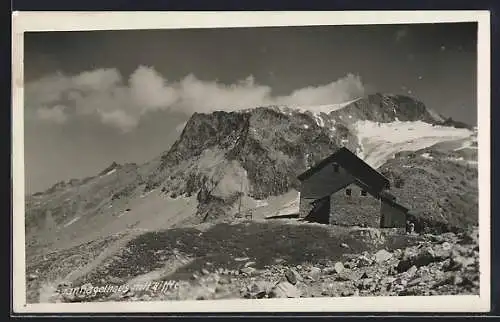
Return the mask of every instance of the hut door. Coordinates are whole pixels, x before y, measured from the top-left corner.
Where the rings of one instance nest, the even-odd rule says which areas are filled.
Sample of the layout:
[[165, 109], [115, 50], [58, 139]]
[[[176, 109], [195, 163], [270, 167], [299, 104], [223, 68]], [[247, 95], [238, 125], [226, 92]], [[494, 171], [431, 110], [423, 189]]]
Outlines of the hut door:
[[314, 205], [312, 209], [308, 215], [305, 218], [306, 221], [315, 222], [326, 224], [329, 224], [330, 212], [330, 196], [328, 196], [321, 199], [319, 199], [315, 200]]
[[391, 215], [390, 208], [387, 204], [382, 201], [381, 200], [380, 213], [380, 227], [383, 228], [392, 228]]

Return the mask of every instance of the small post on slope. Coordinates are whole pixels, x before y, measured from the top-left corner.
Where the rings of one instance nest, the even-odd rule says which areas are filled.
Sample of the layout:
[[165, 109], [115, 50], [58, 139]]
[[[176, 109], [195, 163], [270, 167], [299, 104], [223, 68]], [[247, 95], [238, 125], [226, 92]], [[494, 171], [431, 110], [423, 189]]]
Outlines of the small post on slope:
[[243, 180], [241, 180], [240, 187], [239, 205], [238, 209], [238, 213], [241, 213], [242, 198], [243, 192]]
[[241, 180], [240, 185], [239, 202], [237, 215], [238, 219], [240, 217], [242, 217], [241, 209], [242, 199], [241, 201], [242, 196], [242, 192], [243, 180], [242, 182]]

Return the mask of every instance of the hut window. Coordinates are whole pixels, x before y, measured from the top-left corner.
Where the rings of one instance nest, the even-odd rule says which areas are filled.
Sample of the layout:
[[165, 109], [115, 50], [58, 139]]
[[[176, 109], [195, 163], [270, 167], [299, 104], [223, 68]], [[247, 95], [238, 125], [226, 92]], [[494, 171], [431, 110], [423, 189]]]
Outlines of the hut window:
[[352, 192], [350, 188], [347, 188], [346, 191], [346, 196], [351, 196], [351, 192]]
[[334, 172], [338, 173], [339, 171], [339, 165], [335, 163], [334, 165], [333, 163]]
[[361, 196], [367, 196], [367, 192], [365, 190], [361, 190]]

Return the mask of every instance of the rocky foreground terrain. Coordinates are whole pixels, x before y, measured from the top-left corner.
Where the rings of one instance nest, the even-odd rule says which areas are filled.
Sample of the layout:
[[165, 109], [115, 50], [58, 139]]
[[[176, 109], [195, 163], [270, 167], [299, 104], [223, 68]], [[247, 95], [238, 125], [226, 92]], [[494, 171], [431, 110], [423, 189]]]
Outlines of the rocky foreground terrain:
[[[135, 301], [174, 300], [203, 300], [241, 298], [271, 298], [381, 296], [479, 294], [479, 251], [477, 230], [462, 234], [447, 233], [439, 235], [402, 235], [371, 230], [357, 230], [350, 235], [352, 239], [339, 239], [346, 241], [339, 245], [338, 260], [324, 258], [323, 254], [316, 254], [318, 260], [304, 261], [299, 264], [292, 258], [286, 259], [277, 257], [265, 265], [253, 256], [233, 257], [230, 265], [222, 261], [202, 261], [193, 266], [193, 255], [185, 254], [178, 250], [170, 254], [166, 251], [154, 250], [157, 257], [170, 266], [170, 273], [164, 270], [162, 275], [156, 270], [151, 270], [145, 262], [136, 270], [144, 272], [133, 278], [122, 278], [110, 262], [103, 265], [109, 269], [73, 282], [62, 282], [49, 288], [41, 286], [40, 295], [47, 302]], [[362, 243], [372, 245], [371, 251], [356, 252], [360, 248], [350, 244], [363, 237]], [[119, 261], [128, 261], [124, 253], [113, 258]], [[391, 236], [400, 239], [387, 242]], [[191, 270], [181, 270], [187, 266], [191, 266]], [[32, 273], [33, 279], [39, 278]], [[395, 248], [399, 245], [408, 247]]]
[[[476, 234], [464, 232], [478, 224], [478, 208], [477, 129], [441, 117], [418, 101], [408, 97], [377, 94], [343, 104], [330, 105], [320, 110], [278, 106], [260, 107], [242, 111], [192, 115], [176, 142], [167, 150], [145, 164], [114, 163], [93, 177], [62, 182], [26, 198], [26, 277], [28, 302], [129, 301], [238, 298], [461, 294], [479, 294], [478, 244]], [[269, 218], [298, 213], [298, 175], [335, 151], [340, 147], [346, 147], [390, 180], [392, 193], [411, 210], [407, 216], [415, 225], [415, 236], [375, 227], [356, 228], [347, 215], [331, 226]], [[371, 222], [378, 223], [379, 212], [374, 212]]]

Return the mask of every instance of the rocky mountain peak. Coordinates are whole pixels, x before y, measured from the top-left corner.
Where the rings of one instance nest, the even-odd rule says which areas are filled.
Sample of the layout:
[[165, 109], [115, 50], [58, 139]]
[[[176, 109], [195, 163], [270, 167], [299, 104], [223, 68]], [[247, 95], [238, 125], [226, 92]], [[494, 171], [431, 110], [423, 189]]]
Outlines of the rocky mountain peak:
[[174, 192], [175, 195], [194, 192], [192, 187], [212, 181], [219, 181], [229, 163], [245, 173], [249, 182], [249, 195], [258, 199], [286, 192], [295, 185], [295, 176], [306, 168], [305, 158], [319, 160], [333, 151], [340, 143], [331, 135], [330, 130], [318, 125], [311, 116], [300, 114], [286, 114], [271, 107], [259, 107], [255, 109], [235, 112], [216, 112], [209, 114], [195, 113], [187, 123], [179, 138], [168, 152], [163, 155], [161, 165], [149, 178], [146, 190], [155, 188], [161, 185], [164, 192]]
[[179, 138], [168, 151], [162, 157], [162, 167], [172, 166], [176, 165], [180, 162], [200, 155], [204, 150], [212, 148], [215, 146], [226, 146], [236, 136], [247, 128], [248, 115], [234, 112], [227, 112], [218, 111], [208, 114], [194, 113], [185, 126]]

